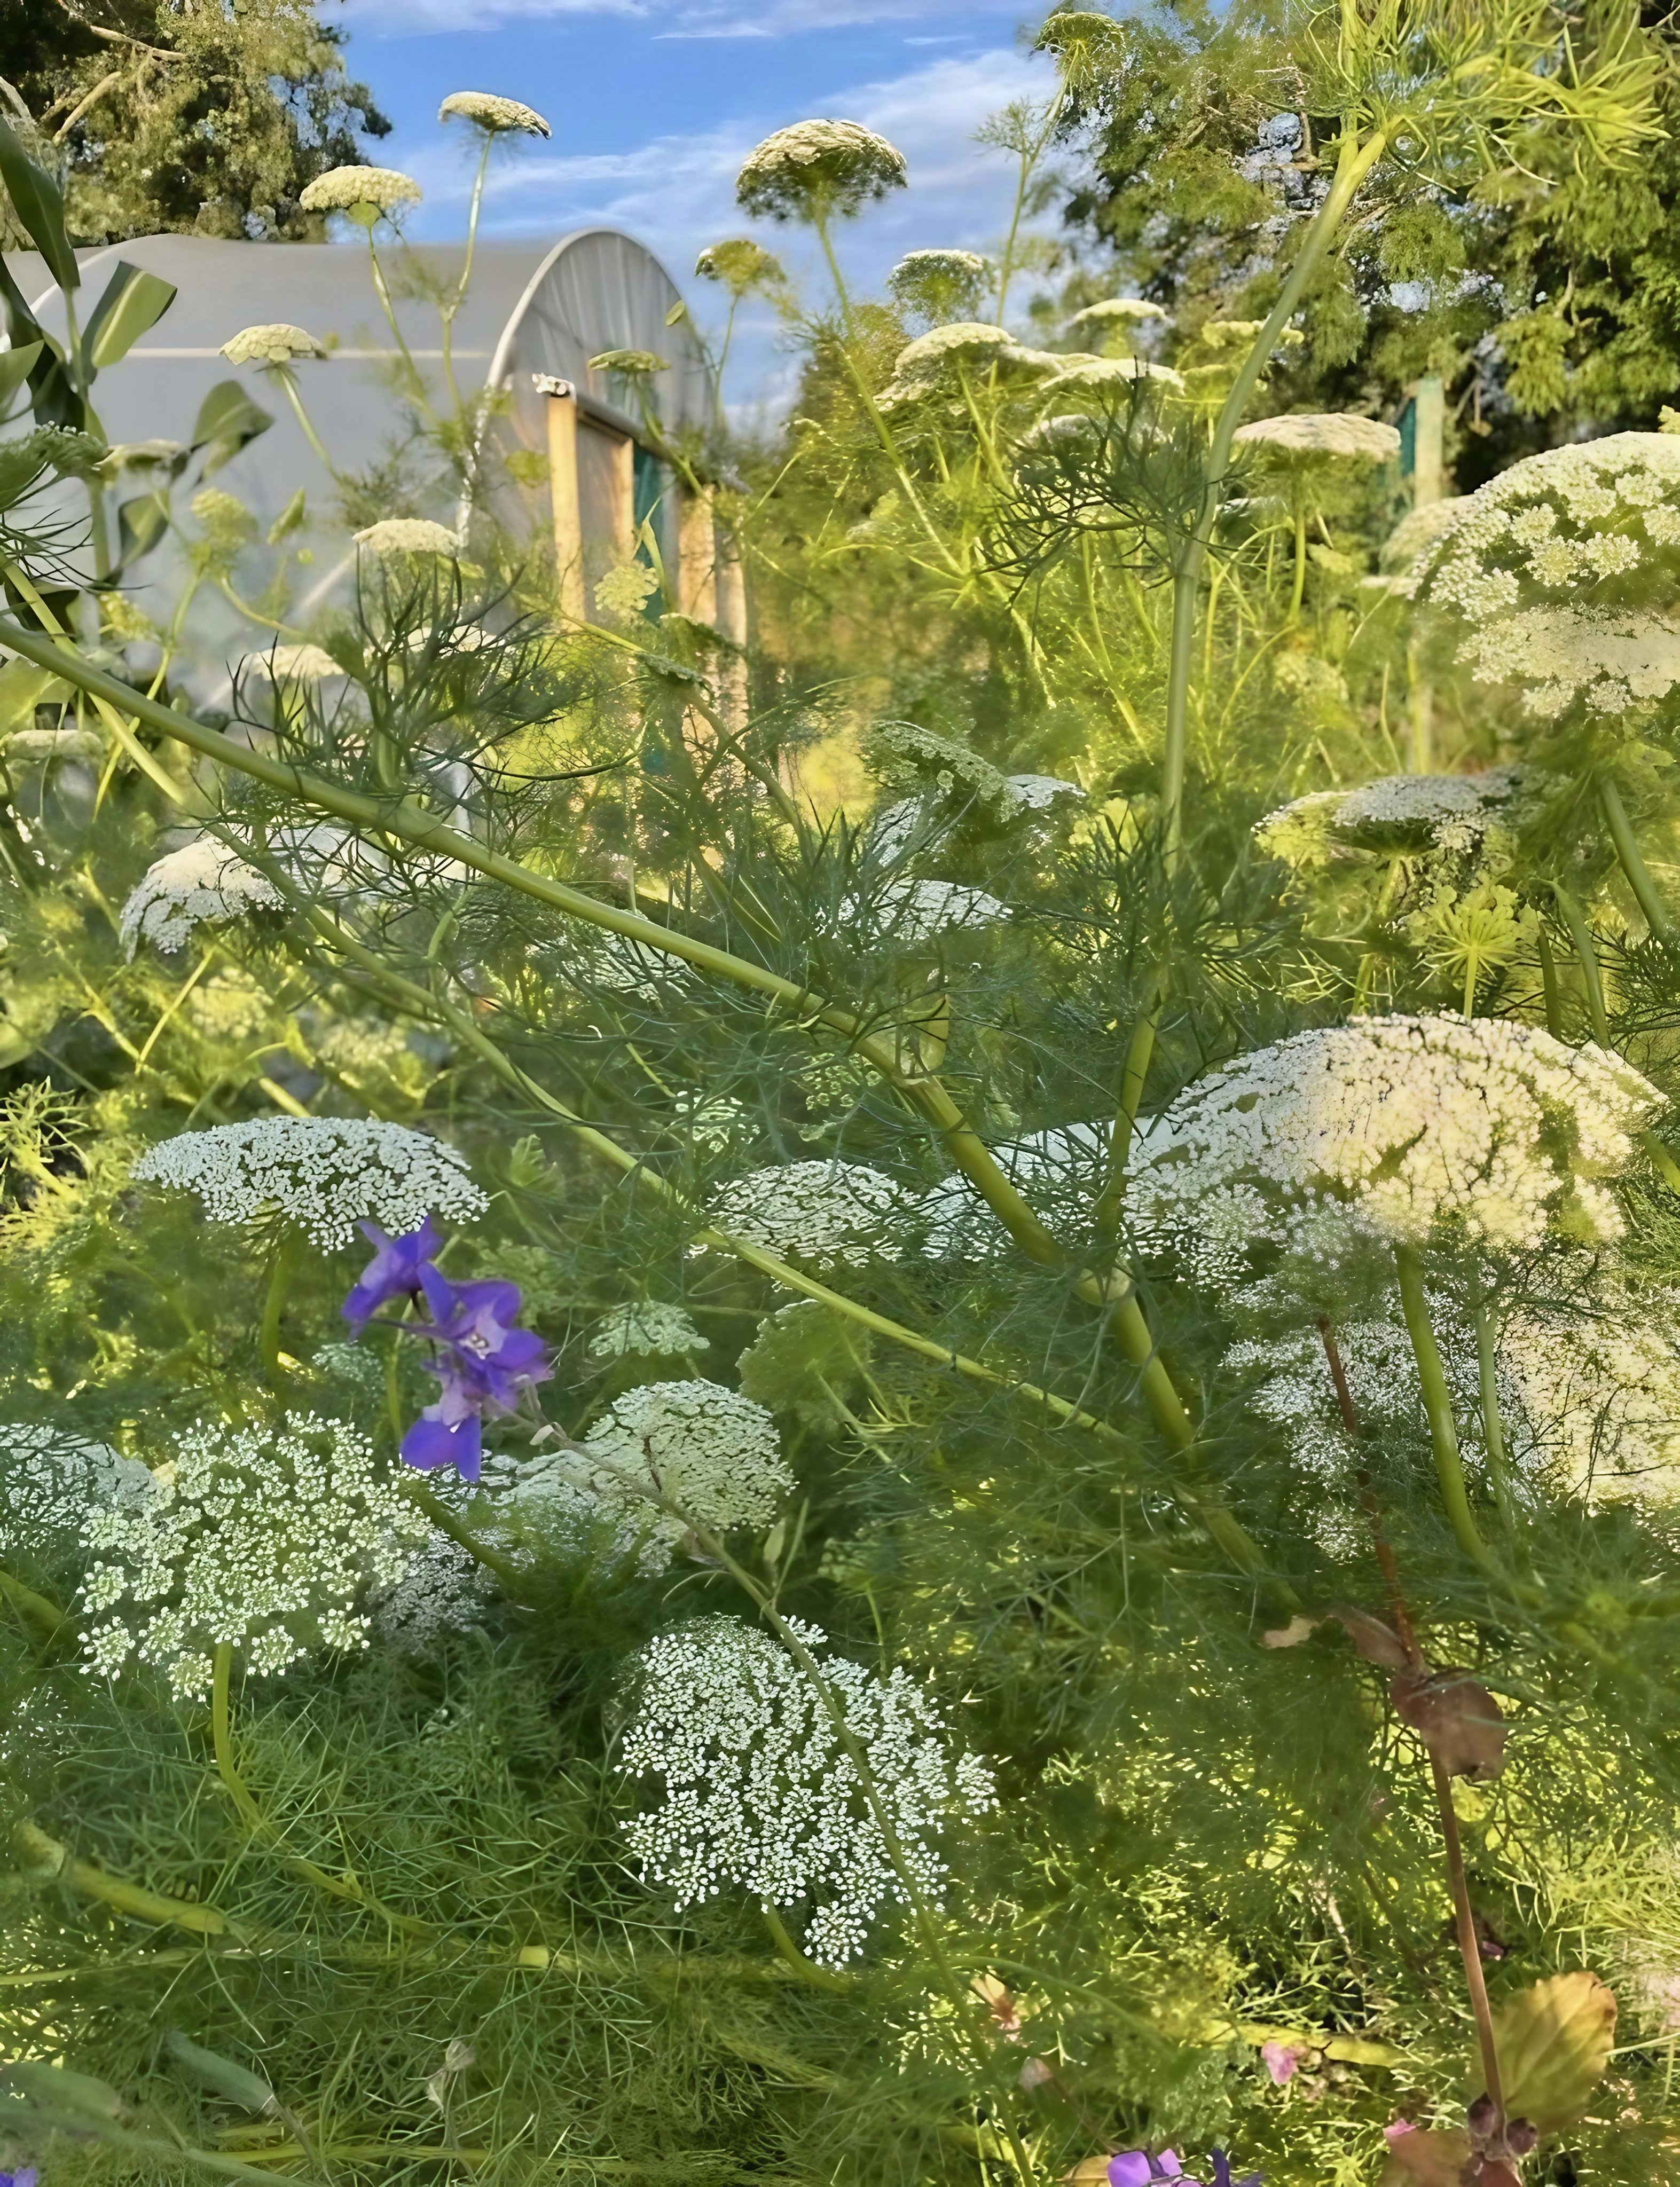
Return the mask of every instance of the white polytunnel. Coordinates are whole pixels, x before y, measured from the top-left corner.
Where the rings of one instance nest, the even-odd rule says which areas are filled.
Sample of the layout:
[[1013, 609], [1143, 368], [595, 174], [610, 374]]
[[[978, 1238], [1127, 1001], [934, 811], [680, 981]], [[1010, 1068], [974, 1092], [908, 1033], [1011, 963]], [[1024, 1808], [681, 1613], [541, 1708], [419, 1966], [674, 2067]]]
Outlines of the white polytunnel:
[[[354, 559], [340, 489], [284, 393], [259, 364], [231, 365], [221, 347], [246, 326], [289, 323], [313, 335], [331, 354], [295, 365], [297, 386], [316, 434], [338, 471], [390, 480], [391, 514], [422, 512], [452, 526], [459, 514], [435, 483], [436, 461], [415, 439], [393, 394], [400, 338], [438, 410], [449, 408], [448, 370], [466, 402], [489, 385], [506, 396], [491, 429], [526, 454], [520, 503], [503, 511], [514, 528], [553, 542], [560, 603], [569, 615], [590, 617], [598, 576], [635, 554], [638, 526], [649, 523], [682, 610], [739, 640], [745, 630], [739, 566], [713, 521], [710, 488], [666, 460], [672, 447], [694, 447], [717, 419], [716, 382], [671, 278], [643, 245], [611, 228], [573, 231], [552, 245], [479, 244], [446, 359], [439, 303], [459, 284], [463, 246], [420, 245], [381, 250], [396, 331], [380, 306], [365, 244], [286, 245], [166, 234], [79, 253], [83, 313], [121, 261], [169, 282], [178, 293], [161, 320], [94, 384], [93, 403], [112, 445], [188, 441], [206, 396], [233, 379], [273, 422], [216, 471], [212, 482], [250, 509], [261, 540], [303, 493], [303, 520], [285, 537], [289, 622], [308, 624], [341, 595]], [[202, 587], [193, 609], [190, 681], [205, 698], [231, 662], [265, 643], [219, 590]], [[138, 606], [161, 619], [185, 576], [186, 547], [173, 535], [132, 564], [123, 581]], [[64, 302], [37, 260], [14, 256], [8, 261], [45, 329], [63, 334]], [[637, 377], [592, 368], [590, 358], [614, 351], [654, 352], [668, 368]], [[124, 475], [110, 501], [145, 491], [141, 471]]]

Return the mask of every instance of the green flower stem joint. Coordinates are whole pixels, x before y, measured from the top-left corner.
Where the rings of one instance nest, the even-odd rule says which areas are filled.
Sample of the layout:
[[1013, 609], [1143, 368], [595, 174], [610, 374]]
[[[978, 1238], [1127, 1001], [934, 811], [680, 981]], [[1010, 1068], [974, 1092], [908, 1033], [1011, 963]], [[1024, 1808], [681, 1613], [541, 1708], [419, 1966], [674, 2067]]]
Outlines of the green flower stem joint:
[[[903, 1072], [890, 1042], [866, 1034], [856, 1016], [767, 969], [538, 873], [454, 829], [408, 797], [383, 800], [344, 788], [239, 743], [221, 732], [134, 692], [87, 661], [73, 648], [0, 617], [0, 642], [190, 749], [397, 846], [447, 857], [562, 911], [778, 1001], [801, 1017], [838, 1032], [934, 1127], [951, 1158], [1027, 1257], [1047, 1267], [1062, 1261], [1061, 1246], [1017, 1192], [940, 1079]], [[1110, 1307], [1121, 1349], [1141, 1373], [1143, 1394], [1153, 1418], [1175, 1452], [1188, 1451], [1195, 1441], [1194, 1429], [1155, 1350], [1142, 1310], [1129, 1286], [1116, 1304], [1094, 1275], [1079, 1275], [1075, 1288], [1089, 1302]], [[1246, 1572], [1263, 1570], [1265, 1558], [1231, 1514], [1217, 1515], [1221, 1543]], [[927, 1340], [929, 1355], [949, 1361], [950, 1350]], [[1218, 1510], [1206, 1498], [1195, 1498], [1193, 1508], [1204, 1515]], [[624, 1167], [638, 1166], [616, 1148], [611, 1158]], [[1009, 1386], [1010, 1379], [985, 1370], [983, 1378]], [[822, 1287], [801, 1286], [810, 1296], [827, 1296]]]

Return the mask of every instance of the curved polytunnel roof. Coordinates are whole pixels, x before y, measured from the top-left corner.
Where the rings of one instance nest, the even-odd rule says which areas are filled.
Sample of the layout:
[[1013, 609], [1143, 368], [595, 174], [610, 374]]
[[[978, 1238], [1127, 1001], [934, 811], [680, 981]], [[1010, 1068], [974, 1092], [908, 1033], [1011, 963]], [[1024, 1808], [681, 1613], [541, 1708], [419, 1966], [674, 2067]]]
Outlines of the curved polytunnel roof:
[[[80, 253], [83, 318], [120, 260], [170, 281], [178, 295], [158, 325], [94, 384], [94, 402], [111, 442], [188, 440], [200, 403], [216, 384], [234, 378], [275, 423], [217, 473], [214, 481], [251, 509], [264, 532], [303, 487], [310, 516], [291, 543], [298, 613], [306, 615], [333, 590], [348, 561], [336, 488], [282, 394], [256, 366], [233, 367], [218, 351], [243, 327], [283, 321], [300, 324], [333, 350], [329, 361], [301, 364], [298, 381], [316, 430], [339, 468], [360, 473], [400, 458], [404, 429], [388, 387], [398, 347], [374, 288], [365, 244], [277, 244], [166, 234]], [[716, 415], [716, 387], [700, 342], [685, 317], [668, 323], [682, 295], [663, 266], [634, 238], [605, 228], [576, 230], [554, 244], [480, 243], [452, 337], [453, 366], [464, 396], [492, 385], [508, 393], [510, 428], [518, 442], [546, 450], [546, 411], [537, 379], [565, 379], [634, 431], [622, 384], [590, 369], [589, 357], [614, 348], [655, 351], [672, 368], [648, 383], [649, 406], [658, 431], [675, 436], [707, 426]], [[437, 299], [454, 292], [464, 260], [463, 246], [421, 245], [381, 250], [401, 336], [440, 406], [447, 395]], [[183, 572], [178, 549], [163, 547], [133, 571], [137, 597], [155, 616], [166, 609]], [[198, 614], [194, 636], [199, 653], [260, 642], [249, 629], [238, 635], [233, 610]], [[65, 309], [55, 286], [34, 302], [43, 326], [62, 334]]]

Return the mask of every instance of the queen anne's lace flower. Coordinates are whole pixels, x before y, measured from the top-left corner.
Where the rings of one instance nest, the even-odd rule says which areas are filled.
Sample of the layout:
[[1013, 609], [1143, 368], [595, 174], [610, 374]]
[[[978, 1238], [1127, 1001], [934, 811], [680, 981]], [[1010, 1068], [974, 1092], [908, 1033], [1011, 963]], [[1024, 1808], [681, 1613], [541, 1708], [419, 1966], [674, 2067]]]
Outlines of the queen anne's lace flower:
[[1060, 778], [1036, 774], [1019, 774], [1004, 777], [1004, 785], [1015, 811], [1035, 811], [1045, 809], [1064, 795], [1083, 798], [1087, 794], [1079, 784]]
[[343, 676], [347, 672], [340, 662], [323, 647], [311, 643], [277, 645], [267, 654], [250, 656], [250, 666], [278, 683], [291, 682], [314, 683]]
[[211, 1221], [240, 1224], [272, 1213], [288, 1217], [325, 1251], [348, 1245], [358, 1221], [371, 1219], [395, 1237], [417, 1230], [429, 1212], [453, 1222], [475, 1219], [489, 1205], [458, 1150], [429, 1135], [384, 1121], [278, 1116], [184, 1133], [156, 1144], [133, 1166], [133, 1178], [197, 1193]]
[[886, 140], [857, 122], [844, 120], [811, 119], [775, 132], [755, 149], [739, 169], [736, 187], [737, 202], [750, 214], [779, 220], [847, 216], [907, 183], [904, 156]]
[[220, 353], [229, 363], [283, 365], [301, 359], [324, 359], [329, 353], [324, 346], [302, 328], [288, 323], [273, 323], [250, 326], [239, 331], [222, 346]]
[[753, 239], [729, 239], [703, 248], [697, 256], [694, 270], [698, 276], [721, 283], [739, 301], [755, 290], [773, 292], [785, 288], [786, 274], [779, 261]]
[[1554, 1489], [1593, 1503], [1638, 1503], [1665, 1508], [1680, 1502], [1680, 1302], [1671, 1290], [1642, 1296], [1618, 1275], [1582, 1284], [1566, 1304], [1521, 1307], [1507, 1318], [1500, 1331], [1498, 1357], [1515, 1390], [1525, 1425], [1527, 1464]]
[[53, 1537], [79, 1533], [91, 1508], [114, 1503], [151, 1485], [148, 1469], [106, 1446], [38, 1424], [0, 1423], [0, 1555], [20, 1547], [39, 1548]]
[[267, 877], [213, 837], [203, 836], [154, 862], [127, 897], [119, 916], [119, 932], [126, 954], [132, 957], [143, 942], [167, 953], [183, 948], [199, 924], [233, 918], [256, 907], [284, 908], [284, 899]]
[[1573, 1050], [1539, 1030], [1510, 1022], [1444, 1015], [1376, 1018], [1301, 1034], [1249, 1054], [1185, 1089], [1148, 1129], [1129, 1164], [1128, 1207], [1135, 1233], [1146, 1239], [1220, 1240], [1234, 1252], [1260, 1240], [1284, 1243], [1322, 1208], [1372, 1236], [1416, 1246], [1443, 1233], [1502, 1250], [1537, 1245], [1553, 1226], [1583, 1240], [1614, 1240], [1623, 1226], [1615, 1197], [1598, 1180], [1626, 1169], [1635, 1157], [1634, 1133], [1664, 1105], [1656, 1090], [1620, 1058], [1593, 1045]]
[[370, 1598], [368, 1606], [373, 1632], [383, 1644], [402, 1656], [423, 1659], [435, 1653], [449, 1633], [469, 1631], [481, 1626], [497, 1593], [494, 1577], [484, 1565], [449, 1536], [435, 1534], [394, 1584]]
[[[738, 1391], [703, 1380], [643, 1385], [623, 1394], [590, 1431], [582, 1449], [562, 1451], [554, 1460], [555, 1475], [640, 1527], [668, 1555], [688, 1533], [688, 1520], [719, 1532], [767, 1526], [795, 1484], [784, 1464], [773, 1415]], [[679, 1506], [683, 1516], [660, 1509], [657, 1497]]]
[[1359, 787], [1311, 793], [1278, 809], [1255, 824], [1253, 834], [1267, 852], [1295, 866], [1309, 867], [1354, 849], [1419, 853], [1432, 851], [1460, 853], [1475, 849], [1480, 839], [1509, 816], [1526, 780], [1522, 767], [1507, 765], [1473, 775], [1413, 775], [1384, 778]]
[[548, 123], [536, 110], [515, 99], [488, 93], [459, 92], [447, 96], [439, 106], [439, 121], [458, 115], [492, 134], [518, 132], [547, 138], [552, 134]]
[[[1045, 1224], [1073, 1237], [1087, 1228], [1105, 1180], [1110, 1132], [1106, 1123], [1076, 1122], [992, 1146], [991, 1155]], [[964, 1175], [954, 1174], [937, 1184], [920, 1200], [913, 1217], [926, 1258], [937, 1261], [992, 1259], [1009, 1249], [1003, 1227]]]
[[1080, 358], [1068, 363], [1059, 370], [1052, 393], [1059, 398], [1070, 388], [1100, 389], [1107, 385], [1150, 379], [1182, 391], [1185, 383], [1182, 374], [1171, 368], [1135, 357]]
[[725, 1186], [711, 1211], [717, 1227], [777, 1255], [860, 1266], [893, 1246], [892, 1228], [910, 1205], [902, 1189], [892, 1178], [869, 1167], [839, 1161], [812, 1160], [758, 1170]]
[[630, 1355], [684, 1355], [710, 1349], [709, 1341], [701, 1335], [684, 1309], [670, 1302], [635, 1300], [610, 1309], [595, 1325], [588, 1348], [591, 1358], [610, 1359]]
[[968, 746], [910, 722], [890, 721], [877, 724], [864, 739], [863, 756], [874, 773], [893, 784], [931, 776], [933, 785], [948, 795], [958, 790], [1000, 811], [1008, 810], [1010, 801], [1006, 779], [990, 762]]
[[1617, 716], [1637, 700], [1660, 700], [1680, 684], [1680, 624], [1666, 616], [1630, 609], [1603, 609], [1561, 604], [1525, 609], [1484, 624], [1467, 635], [1458, 655], [1479, 683], [1520, 684], [1525, 711], [1542, 718], [1555, 718], [1582, 695], [1590, 711]]
[[[717, 1616], [655, 1639], [640, 1655], [637, 1711], [625, 1734], [621, 1755], [626, 1773], [663, 1779], [662, 1803], [626, 1824], [626, 1836], [648, 1880], [671, 1887], [679, 1905], [707, 1900], [731, 1884], [773, 1905], [813, 1904], [803, 1942], [813, 1959], [836, 1967], [858, 1954], [883, 1904], [905, 1897], [880, 1828], [822, 1695], [774, 1640], [730, 1617]], [[871, 1776], [919, 1892], [939, 1905], [948, 1866], [936, 1850], [936, 1836], [958, 1817], [983, 1813], [997, 1804], [993, 1779], [974, 1755], [952, 1756], [942, 1714], [899, 1666], [883, 1681], [846, 1658], [818, 1655], [819, 1668], [851, 1737], [866, 1754]], [[819, 1628], [797, 1623], [799, 1639], [815, 1655], [828, 1644]]]
[[1165, 321], [1169, 316], [1161, 306], [1134, 297], [1117, 297], [1100, 300], [1077, 311], [1067, 323], [1074, 327], [1087, 325], [1134, 325], [1150, 321]]
[[458, 557], [463, 543], [458, 534], [440, 523], [423, 519], [391, 518], [380, 520], [353, 534], [356, 543], [375, 555], [434, 555], [453, 559]]
[[210, 1689], [215, 1648], [231, 1644], [251, 1672], [273, 1675], [320, 1649], [365, 1648], [371, 1623], [361, 1607], [368, 1590], [394, 1584], [430, 1527], [398, 1487], [379, 1475], [367, 1440], [344, 1422], [291, 1414], [271, 1431], [202, 1425], [177, 1438], [176, 1458], [155, 1473], [143, 1496], [110, 1504], [87, 1516], [82, 1539], [94, 1555], [83, 1594], [89, 1621], [84, 1644], [90, 1671], [111, 1675], [131, 1657], [165, 1672], [177, 1698], [202, 1698]]
[[850, 906], [856, 914], [868, 916], [886, 936], [901, 944], [922, 944], [951, 930], [978, 930], [1009, 916], [1009, 906], [986, 891], [964, 884], [902, 877], [887, 881], [870, 907]]
[[1234, 442], [1277, 450], [1287, 454], [1310, 457], [1323, 456], [1378, 462], [1398, 459], [1402, 436], [1394, 426], [1355, 413], [1290, 414], [1253, 421], [1236, 429]]
[[975, 252], [957, 249], [922, 249], [907, 253], [892, 269], [887, 278], [888, 293], [906, 310], [936, 320], [971, 317], [996, 277], [992, 261]]
[[947, 362], [959, 359], [986, 362], [999, 351], [1014, 346], [1008, 330], [994, 323], [958, 322], [936, 328], [909, 343], [899, 352], [895, 363], [895, 379], [905, 382], [931, 378]]
[[336, 167], [313, 178], [301, 191], [299, 204], [305, 212], [354, 211], [366, 208], [388, 217], [403, 207], [420, 201], [423, 194], [418, 182], [398, 171], [368, 165]]

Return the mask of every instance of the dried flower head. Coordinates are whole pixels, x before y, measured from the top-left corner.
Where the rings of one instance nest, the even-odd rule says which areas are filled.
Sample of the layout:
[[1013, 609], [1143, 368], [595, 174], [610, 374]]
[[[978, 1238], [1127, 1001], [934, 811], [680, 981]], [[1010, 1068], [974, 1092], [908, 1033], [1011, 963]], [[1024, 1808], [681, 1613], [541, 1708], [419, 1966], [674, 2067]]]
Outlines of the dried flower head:
[[[795, 1482], [781, 1456], [779, 1438], [771, 1414], [734, 1390], [701, 1379], [644, 1385], [626, 1392], [590, 1430], [582, 1448], [559, 1453], [556, 1473], [639, 1527], [669, 1552], [683, 1541], [694, 1523], [723, 1533], [739, 1528], [761, 1529], [773, 1522]], [[677, 1507], [679, 1514], [660, 1509], [660, 1498]]]
[[892, 1248], [892, 1227], [909, 1205], [902, 1189], [890, 1176], [867, 1166], [839, 1161], [813, 1160], [757, 1170], [729, 1183], [719, 1195], [710, 1212], [717, 1227], [778, 1256], [861, 1266]]
[[0, 1555], [20, 1548], [38, 1550], [56, 1537], [78, 1536], [91, 1509], [117, 1502], [150, 1487], [150, 1474], [143, 1465], [105, 1446], [42, 1424], [0, 1423]]
[[81, 1538], [94, 1555], [83, 1594], [90, 1621], [84, 1641], [88, 1672], [110, 1676], [132, 1657], [165, 1672], [177, 1698], [202, 1698], [210, 1689], [215, 1648], [231, 1644], [251, 1672], [273, 1675], [317, 1650], [365, 1648], [371, 1623], [361, 1607], [368, 1590], [394, 1584], [430, 1528], [399, 1487], [375, 1470], [370, 1444], [351, 1425], [307, 1414], [289, 1414], [270, 1431], [205, 1424], [177, 1437], [176, 1458], [151, 1476], [145, 1493], [105, 1505], [87, 1516]]
[[1311, 458], [1323, 457], [1377, 462], [1396, 460], [1401, 453], [1401, 437], [1397, 429], [1385, 423], [1355, 413], [1289, 414], [1254, 421], [1237, 428], [1234, 442], [1285, 455]]
[[458, 559], [464, 545], [459, 535], [440, 523], [423, 519], [393, 518], [382, 520], [353, 534], [356, 544], [377, 556], [432, 555]]
[[1128, 1209], [1140, 1236], [1177, 1240], [1199, 1251], [1210, 1276], [1222, 1258], [1234, 1274], [1248, 1246], [1263, 1241], [1287, 1245], [1320, 1217], [1407, 1246], [1457, 1240], [1502, 1250], [1537, 1245], [1553, 1229], [1585, 1240], [1613, 1240], [1623, 1228], [1617, 1200], [1599, 1180], [1625, 1170], [1635, 1158], [1634, 1134], [1663, 1104], [1656, 1090], [1619, 1057], [1594, 1046], [1573, 1050], [1542, 1032], [1516, 1023], [1447, 1015], [1374, 1018], [1304, 1033], [1250, 1054], [1185, 1089], [1147, 1130], [1129, 1163]]
[[313, 178], [301, 193], [299, 203], [305, 213], [342, 211], [371, 221], [380, 216], [391, 219], [405, 206], [419, 202], [423, 194], [419, 183], [398, 171], [368, 165], [335, 167]]
[[547, 121], [534, 109], [517, 100], [493, 93], [476, 92], [457, 92], [443, 98], [437, 115], [440, 123], [452, 116], [461, 117], [489, 134], [522, 133], [548, 138], [552, 132]]
[[[621, 1746], [626, 1773], [662, 1779], [662, 1802], [626, 1824], [626, 1836], [648, 1880], [671, 1888], [680, 1906], [705, 1901], [730, 1884], [772, 1905], [813, 1904], [804, 1947], [818, 1963], [837, 1966], [860, 1954], [882, 1906], [905, 1897], [882, 1830], [823, 1696], [774, 1640], [734, 1619], [719, 1616], [653, 1640], [638, 1657], [636, 1710]], [[959, 1817], [983, 1814], [997, 1803], [991, 1771], [974, 1755], [952, 1756], [942, 1714], [900, 1666], [884, 1681], [847, 1659], [822, 1654], [827, 1637], [816, 1627], [793, 1625], [812, 1654], [851, 1739], [861, 1749], [917, 1890], [936, 1904], [941, 1903], [947, 1864], [935, 1848], [938, 1835]]]
[[773, 295], [787, 288], [787, 276], [778, 260], [752, 239], [729, 239], [702, 249], [695, 258], [695, 274], [723, 285], [737, 302], [755, 291]]
[[687, 1355], [710, 1349], [709, 1341], [701, 1335], [683, 1307], [658, 1301], [632, 1301], [610, 1309], [595, 1325], [588, 1347], [591, 1358], [611, 1359], [630, 1355]]
[[299, 1228], [325, 1251], [350, 1245], [358, 1222], [370, 1219], [396, 1236], [415, 1232], [430, 1212], [452, 1221], [473, 1221], [489, 1204], [471, 1178], [465, 1158], [454, 1148], [424, 1133], [379, 1120], [279, 1116], [187, 1133], [157, 1144], [132, 1167], [133, 1179], [197, 1194], [210, 1221], [237, 1224], [278, 1215]]
[[236, 917], [255, 907], [284, 908], [284, 900], [269, 879], [213, 837], [202, 836], [154, 862], [127, 897], [119, 915], [119, 931], [126, 953], [132, 957], [143, 942], [167, 953], [185, 947], [198, 925]]
[[244, 328], [222, 346], [220, 353], [227, 361], [237, 364], [285, 365], [301, 359], [325, 359], [329, 353], [325, 346], [301, 327], [287, 323], [271, 323]]
[[750, 215], [781, 221], [795, 219], [820, 222], [855, 215], [865, 204], [880, 200], [907, 181], [904, 157], [887, 141], [856, 121], [812, 118], [778, 132], [759, 144], [743, 164], [737, 178], [736, 201]]

